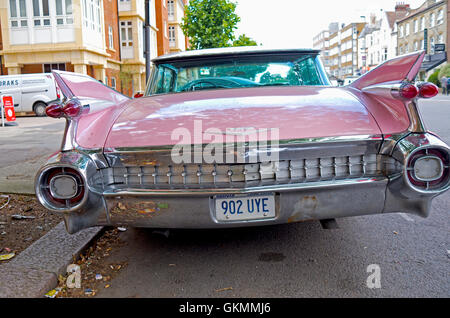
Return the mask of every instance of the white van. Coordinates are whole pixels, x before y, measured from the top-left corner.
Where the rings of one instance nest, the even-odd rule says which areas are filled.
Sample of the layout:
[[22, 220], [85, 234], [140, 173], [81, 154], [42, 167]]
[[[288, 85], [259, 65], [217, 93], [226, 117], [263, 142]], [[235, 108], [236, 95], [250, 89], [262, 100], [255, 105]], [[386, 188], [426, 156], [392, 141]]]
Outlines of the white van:
[[53, 76], [51, 73], [38, 73], [34, 74], [24, 74], [0, 76], [0, 95], [12, 95], [16, 112], [33, 112], [38, 116], [45, 116], [45, 109], [48, 104], [52, 102], [60, 99], [60, 93]]

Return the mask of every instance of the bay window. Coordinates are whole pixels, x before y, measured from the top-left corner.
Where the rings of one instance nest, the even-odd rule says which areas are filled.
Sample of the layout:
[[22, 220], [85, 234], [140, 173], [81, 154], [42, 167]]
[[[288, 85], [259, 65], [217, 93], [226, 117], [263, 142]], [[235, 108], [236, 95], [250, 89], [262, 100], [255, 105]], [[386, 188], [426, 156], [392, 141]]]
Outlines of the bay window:
[[49, 0], [34, 0], [32, 1], [33, 9], [33, 16], [34, 26], [50, 26], [51, 24], [50, 20], [49, 7]]
[[73, 14], [72, 0], [56, 0], [56, 19], [57, 25], [72, 24], [73, 24], [73, 18], [72, 14]]
[[21, 27], [27, 27], [28, 25], [27, 19], [26, 4], [26, 0], [9, 0], [10, 10], [10, 16], [11, 26], [12, 28]]
[[120, 25], [121, 33], [121, 46], [124, 47], [129, 47], [133, 46], [132, 26], [132, 21], [121, 21], [121, 27]]

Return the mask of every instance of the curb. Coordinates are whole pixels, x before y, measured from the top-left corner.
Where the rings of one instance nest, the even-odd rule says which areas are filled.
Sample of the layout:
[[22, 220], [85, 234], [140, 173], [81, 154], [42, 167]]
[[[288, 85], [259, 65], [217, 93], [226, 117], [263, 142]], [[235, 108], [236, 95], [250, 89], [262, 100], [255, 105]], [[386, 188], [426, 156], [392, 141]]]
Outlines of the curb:
[[86, 229], [72, 235], [67, 233], [65, 227], [64, 222], [61, 222], [45, 235], [31, 245], [8, 263], [0, 266], [0, 298], [8, 297], [13, 298], [25, 297], [30, 298], [43, 297], [45, 293], [57, 286], [58, 276], [66, 274], [67, 266], [73, 262], [92, 240], [96, 238], [104, 228], [100, 226]]

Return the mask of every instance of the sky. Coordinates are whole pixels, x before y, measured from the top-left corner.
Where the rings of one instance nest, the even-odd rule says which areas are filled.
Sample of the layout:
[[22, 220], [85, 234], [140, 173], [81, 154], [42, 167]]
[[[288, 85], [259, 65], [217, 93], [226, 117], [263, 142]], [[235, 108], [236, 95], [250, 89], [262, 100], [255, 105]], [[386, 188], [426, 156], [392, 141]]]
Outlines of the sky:
[[273, 47], [294, 47], [307, 48], [312, 47], [312, 38], [321, 31], [326, 29], [331, 22], [347, 23], [352, 22], [365, 22], [361, 16], [366, 16], [367, 22], [371, 12], [380, 14], [380, 10], [393, 11], [396, 3], [401, 2], [409, 3], [413, 9], [421, 5], [425, 0], [334, 0], [236, 0], [231, 0], [237, 4], [236, 12], [241, 18], [236, 34], [245, 34], [264, 46]]

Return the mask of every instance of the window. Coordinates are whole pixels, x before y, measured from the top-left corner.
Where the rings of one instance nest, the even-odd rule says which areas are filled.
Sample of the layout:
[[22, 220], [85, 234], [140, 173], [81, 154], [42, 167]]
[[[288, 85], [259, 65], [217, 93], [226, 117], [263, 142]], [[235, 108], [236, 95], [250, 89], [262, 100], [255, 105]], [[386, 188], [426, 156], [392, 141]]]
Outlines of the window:
[[414, 33], [417, 33], [418, 31], [418, 20], [416, 20], [418, 19], [414, 20], [413, 25], [414, 29]]
[[404, 27], [402, 24], [399, 28], [399, 37], [402, 38], [403, 36], [404, 31]]
[[33, 14], [34, 26], [50, 26], [49, 9], [49, 0], [34, 0], [32, 1], [33, 7]]
[[430, 53], [433, 54], [434, 54], [434, 49], [435, 41], [434, 37], [431, 37], [430, 40]]
[[432, 13], [430, 15], [430, 24], [429, 22], [430, 27], [434, 27], [435, 25], [435, 15], [436, 14]]
[[109, 25], [108, 29], [108, 33], [109, 47], [110, 49], [114, 49], [113, 34], [113, 29], [111, 25]]
[[11, 26], [12, 28], [19, 27], [26, 27], [28, 26], [26, 18], [27, 18], [26, 5], [26, 0], [9, 0], [10, 8], [10, 16]]
[[114, 89], [116, 89], [116, 78], [115, 77], [111, 77], [111, 87]]
[[72, 0], [56, 0], [56, 17], [57, 25], [72, 24], [73, 24], [73, 18], [72, 14], [73, 14], [72, 4]]
[[53, 70], [59, 70], [64, 71], [66, 70], [65, 63], [55, 63], [51, 64], [43, 64], [43, 67], [44, 73], [49, 73]]
[[421, 17], [420, 20], [420, 30], [423, 31], [425, 27], [425, 17]]
[[174, 0], [169, 0], [167, 1], [168, 5], [168, 16], [169, 20], [174, 20], [175, 14]]
[[105, 74], [104, 83], [106, 85], [108, 85], [108, 78]]
[[407, 23], [405, 27], [405, 36], [408, 36], [410, 31], [410, 23]]
[[[168, 93], [173, 93], [212, 89], [223, 89], [244, 87], [275, 86], [282, 85], [291, 86], [314, 85], [325, 85], [319, 74], [321, 67], [318, 63], [315, 55], [303, 54], [294, 54], [281, 57], [276, 57], [269, 55], [262, 55], [256, 60], [238, 56], [231, 61], [225, 57], [220, 57], [213, 59], [198, 59], [190, 61], [187, 60], [179, 63], [161, 64], [157, 65], [152, 77], [152, 80], [145, 95]], [[343, 74], [352, 72], [352, 67], [347, 66], [340, 69]]]
[[442, 24], [443, 22], [443, 11], [441, 8], [438, 12], [437, 19], [437, 25]]
[[100, 33], [102, 32], [101, 11], [102, 3], [101, 5], [101, 0], [83, 0], [83, 9], [84, 7], [83, 14], [84, 26]]
[[418, 42], [416, 41], [414, 41], [414, 51], [417, 51], [418, 49]]
[[168, 22], [164, 21], [164, 34], [167, 39], [168, 37], [168, 30], [167, 23]]
[[133, 46], [132, 26], [132, 21], [122, 21], [120, 22], [121, 28], [121, 46], [124, 47], [129, 47]]
[[176, 42], [175, 27], [173, 26], [169, 26], [169, 45], [170, 47], [174, 47], [176, 46]]
[[443, 34], [439, 34], [438, 38], [438, 42], [439, 44], [443, 44], [444, 42]]

